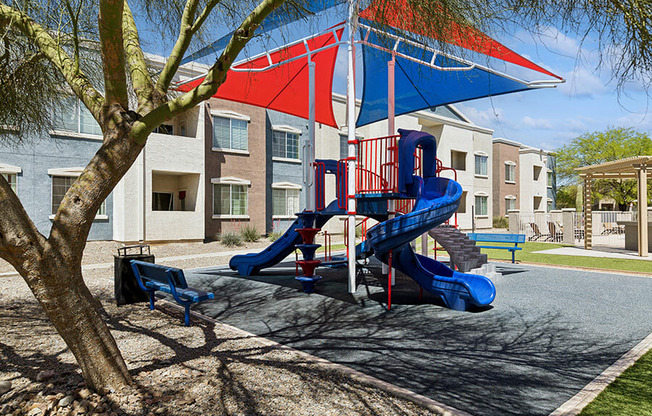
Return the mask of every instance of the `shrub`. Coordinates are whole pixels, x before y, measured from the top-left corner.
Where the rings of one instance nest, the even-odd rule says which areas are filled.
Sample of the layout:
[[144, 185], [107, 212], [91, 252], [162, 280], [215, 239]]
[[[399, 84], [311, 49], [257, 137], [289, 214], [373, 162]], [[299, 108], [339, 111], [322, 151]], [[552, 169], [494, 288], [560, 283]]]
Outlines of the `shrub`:
[[227, 232], [222, 234], [221, 233], [220, 239], [221, 243], [226, 246], [228, 247], [237, 246], [241, 246], [243, 242], [242, 239], [239, 234], [237, 234], [233, 232]]
[[501, 216], [495, 216], [497, 217], [493, 217], [493, 227], [496, 228], [505, 228], [505, 229], [509, 228], [509, 221], [507, 217]]
[[253, 226], [247, 225], [240, 230], [240, 234], [245, 242], [255, 242], [259, 240], [260, 239], [260, 235], [255, 226]]
[[268, 234], [268, 240], [272, 242], [276, 241], [276, 240], [282, 236], [282, 233], [277, 231], [274, 231]]

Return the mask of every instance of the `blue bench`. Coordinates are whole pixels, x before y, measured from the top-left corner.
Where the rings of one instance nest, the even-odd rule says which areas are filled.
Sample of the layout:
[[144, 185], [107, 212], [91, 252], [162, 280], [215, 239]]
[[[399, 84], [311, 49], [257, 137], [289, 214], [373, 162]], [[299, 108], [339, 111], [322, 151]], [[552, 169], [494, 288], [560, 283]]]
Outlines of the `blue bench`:
[[214, 299], [214, 293], [208, 292], [188, 287], [183, 270], [171, 267], [136, 260], [132, 260], [131, 265], [138, 284], [142, 290], [148, 292], [150, 303], [150, 309], [154, 311], [155, 291], [161, 291], [172, 295], [176, 302], [185, 307], [185, 326], [189, 326], [190, 318], [190, 308], [191, 304], [200, 302], [205, 300]]
[[515, 263], [515, 251], [523, 249], [517, 245], [520, 243], [524, 243], [527, 237], [523, 234], [503, 234], [481, 233], [469, 233], [468, 237], [478, 243], [502, 243], [513, 244], [513, 246], [507, 245], [493, 245], [489, 246], [485, 245], [476, 245], [479, 247], [493, 249], [502, 249], [509, 250], [512, 255], [512, 263]]

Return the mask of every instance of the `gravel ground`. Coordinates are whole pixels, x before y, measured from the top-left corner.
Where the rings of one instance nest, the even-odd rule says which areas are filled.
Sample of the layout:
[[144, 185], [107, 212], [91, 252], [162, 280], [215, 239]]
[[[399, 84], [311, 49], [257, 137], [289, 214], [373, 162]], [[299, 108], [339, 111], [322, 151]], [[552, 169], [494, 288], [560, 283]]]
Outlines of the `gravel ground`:
[[[168, 306], [152, 312], [143, 304], [116, 307], [113, 301], [113, 269], [101, 267], [84, 271], [90, 291], [102, 302], [104, 315], [136, 383], [136, 387], [99, 395], [86, 388], [74, 359], [52, 327], [22, 279], [16, 276], [0, 276], [0, 415], [65, 415], [88, 414], [117, 415], [378, 415], [429, 415], [433, 413], [405, 399], [391, 395], [335, 369], [330, 369], [293, 350], [275, 348], [268, 343], [222, 325], [193, 319], [192, 327], [183, 327], [180, 312]], [[158, 259], [193, 254], [208, 254], [226, 250], [218, 243], [153, 245], [152, 250]], [[120, 244], [111, 242], [90, 242], [86, 248], [84, 264], [111, 263], [113, 254]], [[209, 259], [213, 265], [225, 262], [218, 256], [178, 261], [197, 268]], [[245, 248], [252, 249], [266, 246], [269, 242], [259, 242]], [[9, 391], [3, 394], [1, 386], [11, 383]], [[12, 270], [5, 264], [0, 266], [0, 272]]]

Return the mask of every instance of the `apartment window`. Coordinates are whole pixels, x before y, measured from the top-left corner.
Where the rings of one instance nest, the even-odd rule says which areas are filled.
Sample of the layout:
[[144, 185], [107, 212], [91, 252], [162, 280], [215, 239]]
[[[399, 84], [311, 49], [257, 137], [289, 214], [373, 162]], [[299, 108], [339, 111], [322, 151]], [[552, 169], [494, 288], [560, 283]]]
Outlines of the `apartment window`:
[[[51, 215], [55, 215], [57, 212], [65, 195], [77, 178], [77, 176], [56, 176], [52, 175], [52, 187], [51, 210]], [[96, 215], [97, 216], [106, 216], [106, 203], [107, 202], [103, 201]]]
[[273, 216], [294, 216], [299, 210], [299, 201], [300, 189], [272, 189], [273, 197]]
[[510, 210], [515, 210], [516, 208], [516, 198], [512, 196], [507, 196], [505, 199], [505, 215], [507, 216]]
[[248, 121], [243, 119], [223, 117], [221, 116], [213, 116], [213, 147], [221, 149], [243, 150], [244, 151], [248, 150]]
[[55, 112], [54, 126], [56, 130], [60, 130], [86, 134], [102, 135], [101, 129], [88, 109], [76, 98], [72, 97], [63, 100]]
[[548, 199], [547, 202], [547, 212], [549, 212], [553, 210], [553, 201], [550, 199]]
[[156, 133], [168, 135], [173, 135], [174, 133], [174, 129], [173, 125], [167, 124], [161, 124], [154, 129], [153, 132]]
[[543, 210], [543, 198], [540, 196], [534, 196], [533, 201], [533, 208], [535, 211], [539, 211]]
[[231, 184], [213, 184], [213, 215], [238, 216], [248, 216], [248, 190], [247, 185]]
[[466, 157], [467, 153], [453, 150], [451, 150], [451, 167], [456, 170], [459, 171], [465, 171], [466, 169]]
[[480, 195], [476, 195], [475, 198], [475, 215], [478, 216], [487, 216], [488, 214], [488, 196]]
[[506, 162], [505, 165], [505, 182], [511, 183], [515, 183], [516, 173], [515, 174], [516, 168], [516, 164], [512, 162]]
[[299, 159], [299, 134], [293, 132], [283, 131], [277, 131], [273, 131], [272, 150], [272, 156], [276, 157], [292, 159]]
[[542, 169], [542, 167], [540, 166], [533, 166], [533, 179], [534, 181], [538, 181], [540, 180], [540, 176]]
[[14, 173], [0, 173], [3, 176], [10, 186], [14, 193], [17, 193], [17, 175]]
[[553, 173], [552, 171], [548, 171], [547, 174], [547, 186], [548, 188], [552, 188], [553, 184]]
[[462, 192], [462, 194], [460, 200], [460, 204], [458, 208], [457, 213], [461, 214], [465, 214], [466, 212], [466, 208], [467, 192]]
[[174, 198], [172, 193], [168, 192], [152, 192], [152, 211], [174, 211], [173, 202]]
[[475, 175], [486, 176], [488, 176], [488, 156], [484, 155], [476, 154], [475, 157]]

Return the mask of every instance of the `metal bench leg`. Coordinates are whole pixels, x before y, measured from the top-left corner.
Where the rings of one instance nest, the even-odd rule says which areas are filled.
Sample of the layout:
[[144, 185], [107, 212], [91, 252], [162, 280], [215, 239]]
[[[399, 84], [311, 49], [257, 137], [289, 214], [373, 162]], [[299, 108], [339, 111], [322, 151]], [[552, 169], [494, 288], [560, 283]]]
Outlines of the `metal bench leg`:
[[155, 308], [154, 304], [155, 302], [155, 291], [151, 290], [152, 291], [148, 291], [149, 295], [150, 310], [154, 310]]
[[514, 265], [515, 261], [515, 250], [510, 251], [512, 252], [512, 262]]
[[190, 322], [190, 304], [186, 304], [185, 306], [184, 304], [185, 310], [185, 317], [184, 315], [185, 322], [184, 320], [185, 326], [189, 326]]

